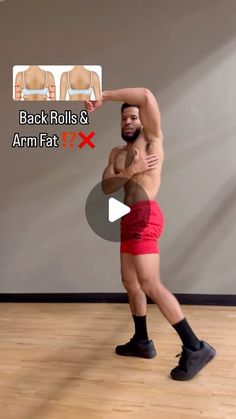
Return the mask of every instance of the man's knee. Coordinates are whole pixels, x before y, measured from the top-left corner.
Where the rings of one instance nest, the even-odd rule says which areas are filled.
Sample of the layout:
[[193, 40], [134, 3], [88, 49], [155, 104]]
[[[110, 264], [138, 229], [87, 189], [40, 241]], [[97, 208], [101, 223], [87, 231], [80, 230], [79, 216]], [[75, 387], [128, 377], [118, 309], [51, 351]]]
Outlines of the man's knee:
[[141, 290], [141, 287], [136, 277], [134, 277], [126, 278], [122, 276], [122, 283], [125, 289], [129, 292], [133, 292], [133, 293], [137, 292]]
[[155, 278], [139, 277], [139, 280], [140, 286], [143, 292], [147, 295], [151, 294], [152, 293], [154, 289], [159, 293], [160, 290], [161, 292], [162, 285], [160, 280]]

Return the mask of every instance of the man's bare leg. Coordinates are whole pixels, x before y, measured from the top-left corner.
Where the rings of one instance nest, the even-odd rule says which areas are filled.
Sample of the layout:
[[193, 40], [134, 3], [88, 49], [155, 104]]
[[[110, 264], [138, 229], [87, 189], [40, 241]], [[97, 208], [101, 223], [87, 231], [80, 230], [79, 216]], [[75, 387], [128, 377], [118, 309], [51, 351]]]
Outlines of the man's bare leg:
[[134, 256], [134, 262], [138, 280], [142, 289], [144, 293], [152, 299], [152, 301], [156, 303], [162, 313], [172, 326], [173, 325], [184, 319], [184, 315], [180, 306], [180, 305], [174, 295], [161, 283], [160, 276], [160, 254], [146, 254], [144, 255], [140, 255]]
[[147, 303], [146, 296], [138, 280], [134, 264], [133, 255], [126, 253], [121, 253], [121, 276], [123, 285], [126, 290], [128, 294], [129, 299], [129, 303], [132, 315], [139, 316], [145, 316], [147, 312]]

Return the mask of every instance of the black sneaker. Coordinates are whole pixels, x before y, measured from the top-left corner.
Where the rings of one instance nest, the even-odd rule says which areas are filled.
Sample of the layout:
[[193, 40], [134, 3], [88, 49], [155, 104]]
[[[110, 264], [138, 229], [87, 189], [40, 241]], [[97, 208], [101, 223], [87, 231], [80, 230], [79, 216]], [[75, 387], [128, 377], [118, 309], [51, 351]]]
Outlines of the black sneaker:
[[176, 356], [181, 355], [178, 366], [171, 370], [170, 375], [172, 379], [177, 380], [183, 381], [188, 380], [194, 377], [209, 361], [213, 359], [216, 354], [216, 350], [207, 343], [208, 342], [201, 341], [201, 348], [196, 351], [192, 351], [189, 349], [182, 346], [182, 353]]
[[156, 355], [156, 351], [152, 340], [142, 341], [138, 341], [133, 337], [129, 342], [123, 345], [118, 345], [115, 349], [116, 354], [124, 356], [132, 356], [144, 358], [154, 358]]

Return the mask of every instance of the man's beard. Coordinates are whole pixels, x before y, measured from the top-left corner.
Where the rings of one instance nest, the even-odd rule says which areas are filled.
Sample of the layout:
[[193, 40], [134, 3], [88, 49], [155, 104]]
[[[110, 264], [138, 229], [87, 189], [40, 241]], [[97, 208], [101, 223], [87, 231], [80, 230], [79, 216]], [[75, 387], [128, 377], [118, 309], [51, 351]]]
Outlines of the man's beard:
[[140, 135], [141, 131], [141, 129], [143, 128], [139, 127], [131, 134], [125, 134], [121, 129], [121, 133], [122, 139], [128, 143], [134, 142], [138, 137]]

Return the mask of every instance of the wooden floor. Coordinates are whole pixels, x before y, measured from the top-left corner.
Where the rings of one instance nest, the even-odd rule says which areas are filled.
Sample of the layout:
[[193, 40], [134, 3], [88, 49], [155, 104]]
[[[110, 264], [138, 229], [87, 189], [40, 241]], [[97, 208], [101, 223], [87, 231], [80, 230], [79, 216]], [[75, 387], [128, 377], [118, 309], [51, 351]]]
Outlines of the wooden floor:
[[200, 338], [206, 340], [217, 349], [217, 357], [210, 363], [190, 382], [175, 382], [168, 377], [170, 369], [177, 365], [179, 359], [174, 356], [180, 352], [179, 338], [154, 305], [148, 305], [148, 318], [149, 334], [156, 344], [158, 356], [151, 360], [121, 357], [114, 354], [114, 347], [118, 344], [126, 342], [133, 335], [133, 323], [127, 304], [25, 304], [1, 303], [0, 308], [0, 415], [1, 419], [93, 419], [97, 418], [114, 419], [154, 419], [236, 418], [236, 307], [183, 306], [184, 313]]

